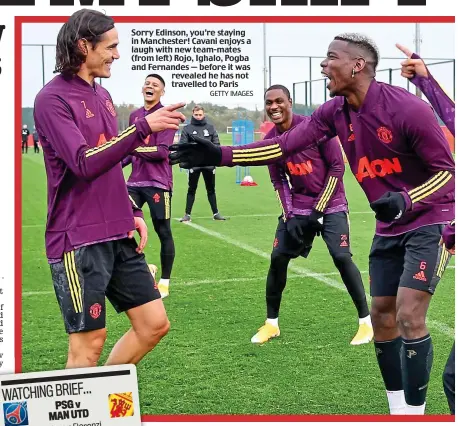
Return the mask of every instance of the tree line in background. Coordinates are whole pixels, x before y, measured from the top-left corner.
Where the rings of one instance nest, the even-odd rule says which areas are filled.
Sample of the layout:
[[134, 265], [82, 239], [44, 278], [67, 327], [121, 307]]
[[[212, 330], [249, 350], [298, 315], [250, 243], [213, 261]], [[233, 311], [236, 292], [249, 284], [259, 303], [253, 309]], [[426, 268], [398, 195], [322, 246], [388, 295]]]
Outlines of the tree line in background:
[[[232, 126], [233, 120], [249, 120], [253, 121], [255, 130], [259, 129], [260, 125], [264, 120], [264, 110], [249, 110], [242, 107], [230, 108], [223, 106], [210, 103], [199, 103], [205, 110], [208, 121], [213, 124], [218, 132], [222, 133], [226, 133], [227, 127]], [[139, 105], [127, 104], [123, 103], [116, 106], [119, 129], [121, 131], [128, 127], [129, 121], [129, 117], [132, 111], [139, 108]], [[34, 122], [33, 117], [33, 108], [29, 107], [22, 108], [22, 124], [27, 124], [29, 131], [33, 129]], [[317, 106], [311, 108], [297, 103], [294, 107], [294, 111], [299, 114], [310, 115]], [[182, 111], [185, 116], [190, 120], [192, 116], [192, 109], [197, 103], [191, 100]]]

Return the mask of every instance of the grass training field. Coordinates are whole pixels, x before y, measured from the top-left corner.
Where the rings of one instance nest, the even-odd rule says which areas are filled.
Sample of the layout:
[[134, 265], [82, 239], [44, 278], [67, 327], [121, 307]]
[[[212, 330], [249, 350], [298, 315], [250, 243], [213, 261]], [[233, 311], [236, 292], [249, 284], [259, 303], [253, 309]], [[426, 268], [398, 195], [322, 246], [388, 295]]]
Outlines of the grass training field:
[[[235, 184], [236, 170], [227, 168], [217, 170], [217, 196], [220, 213], [231, 218], [225, 222], [213, 221], [203, 181], [199, 184], [191, 225], [177, 222], [184, 213], [187, 183], [187, 174], [175, 165], [172, 207], [172, 226], [176, 249], [176, 255], [169, 296], [164, 302], [171, 322], [171, 330], [164, 340], [137, 366], [142, 414], [388, 414], [385, 392], [372, 344], [352, 348], [349, 343], [357, 330], [357, 314], [322, 240], [318, 238], [308, 259], [292, 261], [280, 313], [281, 336], [262, 346], [251, 345], [250, 340], [265, 319], [265, 281], [279, 209], [266, 167], [250, 168], [258, 187], [241, 187]], [[67, 339], [54, 293], [45, 254], [44, 235], [46, 216], [46, 178], [42, 155], [29, 150], [23, 161], [23, 372], [60, 369], [66, 365]], [[427, 414], [449, 414], [442, 388], [442, 372], [453, 343], [454, 329], [454, 260], [453, 258], [431, 302], [428, 321], [434, 344], [434, 363], [427, 401]], [[355, 262], [360, 267], [368, 294], [368, 255], [374, 231], [374, 217], [356, 180], [348, 172], [344, 178], [351, 211], [351, 244]], [[127, 330], [129, 323], [124, 315], [118, 316], [107, 302], [108, 340], [100, 362], [105, 361], [114, 342]], [[148, 209], [143, 209], [150, 231], [146, 254], [148, 262], [160, 265], [158, 239], [151, 224]]]

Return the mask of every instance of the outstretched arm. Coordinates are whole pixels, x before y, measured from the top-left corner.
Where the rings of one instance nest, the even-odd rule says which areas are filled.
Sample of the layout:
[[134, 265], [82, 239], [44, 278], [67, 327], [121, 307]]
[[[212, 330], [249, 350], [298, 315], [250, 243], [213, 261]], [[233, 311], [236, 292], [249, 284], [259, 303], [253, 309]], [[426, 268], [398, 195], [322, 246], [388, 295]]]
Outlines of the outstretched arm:
[[411, 83], [418, 87], [427, 98], [433, 108], [451, 133], [455, 136], [455, 103], [445, 92], [429, 71], [426, 65], [420, 56], [401, 45], [395, 45], [409, 58], [400, 64], [402, 65], [401, 75], [409, 79]]

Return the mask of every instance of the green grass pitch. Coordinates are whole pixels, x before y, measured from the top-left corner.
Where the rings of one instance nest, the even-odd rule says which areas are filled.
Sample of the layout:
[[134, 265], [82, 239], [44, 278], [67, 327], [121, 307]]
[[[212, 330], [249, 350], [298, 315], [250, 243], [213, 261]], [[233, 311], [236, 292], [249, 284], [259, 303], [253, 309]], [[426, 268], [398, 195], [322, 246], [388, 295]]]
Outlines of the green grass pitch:
[[[172, 325], [169, 334], [138, 366], [139, 385], [142, 414], [387, 414], [387, 403], [372, 344], [352, 348], [349, 343], [357, 329], [357, 314], [321, 239], [317, 240], [309, 258], [293, 261], [280, 312], [281, 336], [261, 346], [252, 345], [249, 340], [265, 320], [265, 280], [279, 209], [266, 167], [250, 168], [258, 187], [241, 187], [235, 184], [235, 168], [217, 169], [217, 196], [220, 213], [231, 218], [225, 222], [213, 221], [203, 182], [199, 184], [191, 225], [179, 223], [177, 219], [183, 216], [188, 175], [175, 166], [172, 211], [176, 255], [169, 296], [164, 302]], [[64, 368], [66, 360], [67, 339], [53, 289], [44, 249], [44, 227], [46, 219], [46, 179], [42, 156], [29, 152], [23, 159], [23, 372]], [[434, 364], [428, 393], [427, 414], [449, 414], [442, 388], [441, 375], [453, 342], [454, 330], [454, 262], [453, 258], [431, 302], [428, 321], [434, 344]], [[374, 231], [374, 217], [356, 180], [347, 172], [345, 181], [351, 212], [351, 244], [355, 262], [360, 268], [368, 292], [368, 254]], [[100, 362], [105, 361], [114, 342], [127, 330], [129, 324], [124, 314], [118, 316], [108, 303], [108, 340]], [[150, 232], [146, 255], [149, 263], [160, 264], [158, 239], [150, 223], [149, 212], [144, 210]], [[222, 135], [223, 142], [231, 143], [227, 135]]]

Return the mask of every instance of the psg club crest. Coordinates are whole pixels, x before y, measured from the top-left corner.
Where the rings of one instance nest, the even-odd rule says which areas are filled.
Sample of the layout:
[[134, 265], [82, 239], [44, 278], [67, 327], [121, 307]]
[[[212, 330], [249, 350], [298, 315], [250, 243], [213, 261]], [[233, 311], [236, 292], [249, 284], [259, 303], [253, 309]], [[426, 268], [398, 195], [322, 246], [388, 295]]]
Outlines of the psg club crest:
[[377, 129], [377, 134], [379, 139], [383, 142], [387, 144], [391, 142], [392, 142], [393, 136], [392, 131], [387, 128], [382, 126]]
[[102, 306], [98, 303], [94, 303], [90, 308], [89, 312], [91, 316], [93, 319], [97, 319], [100, 315], [102, 311]]
[[133, 403], [132, 392], [128, 392], [124, 393], [109, 394], [108, 398], [110, 414], [110, 418], [129, 417], [134, 416], [134, 410]]
[[111, 101], [107, 100], [106, 102], [106, 106], [108, 110], [114, 118], [116, 115], [116, 111]]
[[27, 402], [25, 401], [18, 402], [4, 403], [3, 404], [4, 420], [5, 426], [9, 426], [13, 425], [16, 426], [29, 425], [28, 418]]

